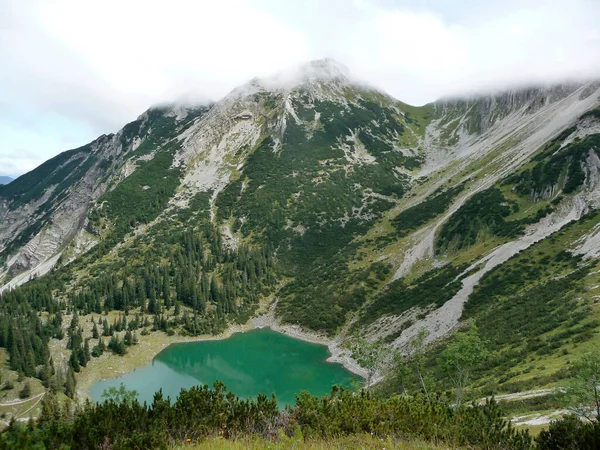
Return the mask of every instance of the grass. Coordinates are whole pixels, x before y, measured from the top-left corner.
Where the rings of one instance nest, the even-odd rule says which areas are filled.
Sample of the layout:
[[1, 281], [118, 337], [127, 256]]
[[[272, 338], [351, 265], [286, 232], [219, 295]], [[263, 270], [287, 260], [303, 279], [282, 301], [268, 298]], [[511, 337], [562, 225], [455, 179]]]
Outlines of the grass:
[[322, 450], [355, 448], [360, 449], [372, 449], [425, 450], [448, 449], [448, 445], [439, 445], [413, 440], [399, 440], [391, 438], [380, 438], [365, 434], [335, 438], [302, 440], [302, 438], [288, 437], [282, 437], [274, 441], [258, 437], [228, 440], [218, 437], [209, 439], [202, 443], [174, 448], [178, 450], [188, 449], [193, 450], [244, 450], [248, 449], [259, 450], [267, 449], [276, 450], [291, 449]]
[[[2, 376], [2, 386], [7, 380], [13, 384], [13, 388], [6, 390], [0, 390], [0, 429], [7, 425], [12, 417], [19, 419], [38, 416], [41, 406], [39, 402], [46, 391], [39, 380], [35, 378], [24, 378], [19, 380], [17, 373], [9, 369], [8, 354], [4, 348], [0, 348], [0, 373]], [[31, 394], [28, 398], [24, 399], [19, 398], [19, 393], [27, 382], [31, 388]]]
[[535, 438], [539, 435], [542, 430], [547, 429], [548, 429], [548, 424], [543, 424], [541, 425], [523, 425], [515, 426], [515, 429], [520, 430], [528, 430], [530, 435]]

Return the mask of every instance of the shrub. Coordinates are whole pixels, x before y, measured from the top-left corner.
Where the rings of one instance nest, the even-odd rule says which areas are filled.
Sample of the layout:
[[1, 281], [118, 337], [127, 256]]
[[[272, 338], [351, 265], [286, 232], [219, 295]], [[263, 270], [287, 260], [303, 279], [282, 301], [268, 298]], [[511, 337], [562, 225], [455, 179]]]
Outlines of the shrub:
[[19, 393], [19, 397], [22, 399], [24, 399], [30, 397], [31, 393], [31, 387], [29, 382], [26, 382], [23, 387]]
[[600, 448], [600, 424], [598, 421], [590, 422], [583, 422], [575, 415], [570, 415], [551, 423], [548, 430], [542, 430], [535, 440], [539, 450], [561, 450], [566, 449], [591, 450]]

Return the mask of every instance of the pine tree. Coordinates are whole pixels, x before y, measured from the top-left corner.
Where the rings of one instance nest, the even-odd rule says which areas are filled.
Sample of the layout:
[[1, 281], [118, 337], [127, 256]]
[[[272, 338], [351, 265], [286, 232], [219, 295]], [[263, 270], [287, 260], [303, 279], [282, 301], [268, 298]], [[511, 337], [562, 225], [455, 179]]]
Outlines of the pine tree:
[[65, 385], [65, 393], [69, 398], [74, 399], [75, 395], [75, 385], [76, 387], [75, 373], [72, 367], [69, 367], [66, 374]]
[[72, 319], [70, 325], [69, 329], [72, 331], [75, 331], [78, 327], [79, 324], [78, 319], [78, 315], [76, 310], [74, 310]]
[[28, 381], [26, 382], [25, 382], [23, 387], [21, 391], [19, 393], [19, 397], [22, 399], [29, 398], [31, 395], [31, 387], [29, 381]]
[[104, 318], [103, 321], [103, 336], [110, 336], [112, 335], [110, 327], [106, 318]]
[[149, 314], [155, 314], [158, 312], [157, 309], [157, 304], [156, 299], [154, 295], [153, 295], [149, 298], [147, 310]]
[[86, 363], [90, 361], [91, 359], [91, 357], [89, 345], [89, 339], [85, 339], [84, 346], [84, 353], [86, 361]]
[[71, 369], [76, 372], [80, 372], [80, 368], [79, 359], [76, 350], [72, 350], [69, 360], [69, 364]]
[[46, 425], [55, 421], [59, 420], [60, 416], [60, 408], [54, 393], [50, 392], [41, 398], [41, 411], [38, 417], [37, 421], [40, 426]]
[[45, 387], [49, 387], [49, 383], [52, 376], [52, 370], [49, 364], [45, 363], [40, 370], [38, 374], [38, 377]]
[[126, 346], [131, 346], [132, 344], [132, 335], [131, 331], [128, 330], [125, 334], [124, 341]]

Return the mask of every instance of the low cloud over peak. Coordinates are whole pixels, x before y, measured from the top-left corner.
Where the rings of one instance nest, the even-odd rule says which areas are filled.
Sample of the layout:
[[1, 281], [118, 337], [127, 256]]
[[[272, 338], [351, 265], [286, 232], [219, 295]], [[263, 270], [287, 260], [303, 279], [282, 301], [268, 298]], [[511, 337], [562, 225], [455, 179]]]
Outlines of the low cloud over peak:
[[273, 0], [201, 2], [178, 0], [159, 2], [140, 0], [85, 2], [74, 0], [9, 0], [0, 5], [0, 57], [4, 64], [0, 76], [0, 132], [0, 158], [23, 147], [41, 161], [64, 149], [65, 136], [80, 145], [102, 133], [114, 132], [150, 105], [182, 99], [216, 100], [253, 77], [264, 77], [318, 58], [331, 57], [348, 67], [351, 74], [410, 104], [423, 104], [437, 98], [506, 87], [514, 84], [559, 82], [564, 79], [600, 77], [600, 3], [592, 0], [546, 1], [533, 0], [492, 2], [429, 0], [347, 0], [281, 2]]

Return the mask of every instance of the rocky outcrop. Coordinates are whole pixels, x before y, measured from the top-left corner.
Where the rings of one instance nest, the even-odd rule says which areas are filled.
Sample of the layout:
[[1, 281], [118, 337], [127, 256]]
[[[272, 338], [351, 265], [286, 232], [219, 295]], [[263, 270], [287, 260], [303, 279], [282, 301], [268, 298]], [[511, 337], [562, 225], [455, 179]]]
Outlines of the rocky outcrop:
[[58, 179], [55, 184], [38, 187], [43, 190], [40, 197], [29, 202], [22, 202], [24, 195], [2, 198], [2, 210], [0, 214], [0, 240], [4, 262], [4, 272], [13, 276], [25, 271], [31, 271], [52, 258], [73, 238], [82, 227], [91, 205], [106, 189], [106, 176], [110, 158], [117, 156], [120, 152], [115, 136], [103, 136], [93, 143], [83, 152], [77, 153], [70, 158], [52, 168], [46, 179], [53, 179], [53, 174], [64, 172], [65, 179]]
[[545, 87], [528, 87], [517, 89], [513, 89], [489, 95], [480, 95], [469, 98], [449, 99], [442, 99], [433, 103], [432, 106], [437, 116], [447, 119], [460, 119], [461, 127], [471, 134], [485, 133], [496, 123], [513, 113], [532, 114], [554, 103], [564, 99], [578, 91], [578, 95], [581, 101], [599, 89], [597, 83], [571, 83], [567, 84]]

